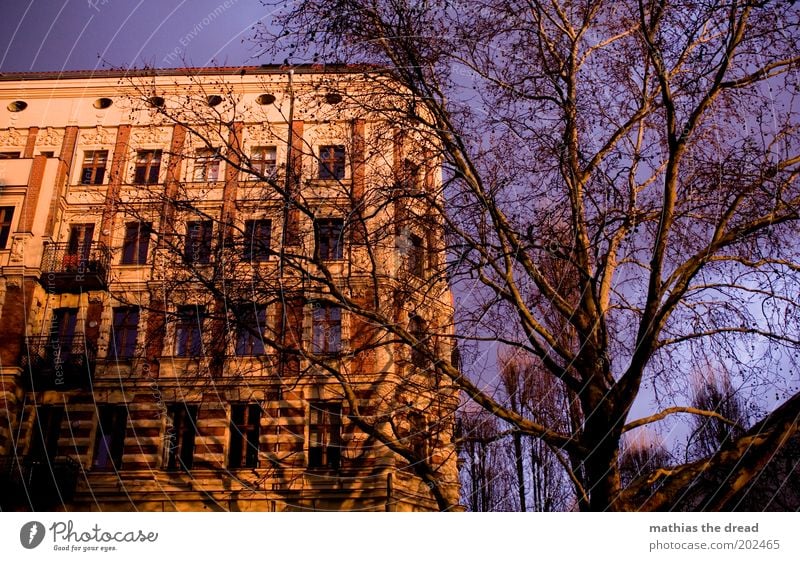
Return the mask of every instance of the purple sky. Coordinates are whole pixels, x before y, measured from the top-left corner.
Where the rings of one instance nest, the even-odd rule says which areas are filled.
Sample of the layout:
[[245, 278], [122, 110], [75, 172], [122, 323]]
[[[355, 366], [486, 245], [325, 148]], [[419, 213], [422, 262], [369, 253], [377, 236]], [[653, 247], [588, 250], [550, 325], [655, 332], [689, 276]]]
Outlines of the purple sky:
[[20, 0], [3, 2], [3, 16], [0, 20], [0, 71], [50, 71], [150, 65], [160, 67], [219, 65], [252, 65], [273, 62], [264, 58], [252, 58], [258, 52], [251, 40], [253, 26], [261, 19], [269, 21], [269, 10], [263, 7], [258, 0]]

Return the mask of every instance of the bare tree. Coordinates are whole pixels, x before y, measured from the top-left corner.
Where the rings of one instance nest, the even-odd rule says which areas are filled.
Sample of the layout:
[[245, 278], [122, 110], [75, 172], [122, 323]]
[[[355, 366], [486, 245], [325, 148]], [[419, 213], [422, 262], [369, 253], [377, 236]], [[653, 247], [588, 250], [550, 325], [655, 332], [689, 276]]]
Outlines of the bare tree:
[[[517, 411], [449, 364], [433, 360], [434, 370], [503, 422], [576, 460], [585, 509], [666, 509], [702, 471], [725, 465], [735, 466], [725, 497], [743, 488], [796, 429], [800, 397], [784, 371], [796, 363], [798, 344], [798, 166], [800, 154], [797, 123], [798, 9], [792, 3], [530, 2], [491, 0], [482, 3], [339, 0], [335, 2], [303, 1], [280, 7], [274, 27], [263, 30], [263, 42], [276, 55], [371, 64], [389, 72], [392, 80], [367, 75], [370, 95], [347, 94], [345, 104], [381, 112], [389, 123], [410, 123], [428, 151], [425, 156], [446, 165], [442, 190], [400, 196], [424, 202], [427, 214], [448, 228], [446, 277], [457, 293], [454, 336], [465, 353], [497, 340], [523, 353], [576, 396], [579, 424], [558, 427]], [[777, 388], [783, 403], [723, 451], [695, 462], [659, 469], [640, 485], [659, 484], [641, 505], [642, 488], [621, 486], [619, 456], [625, 432], [683, 414], [722, 419], [720, 412], [683, 405], [693, 360], [718, 355], [756, 393], [765, 384]], [[634, 400], [652, 401], [652, 409], [637, 420], [630, 418]], [[408, 346], [419, 343], [407, 330], [391, 327], [391, 333]], [[397, 323], [365, 309], [364, 315], [388, 327]]]

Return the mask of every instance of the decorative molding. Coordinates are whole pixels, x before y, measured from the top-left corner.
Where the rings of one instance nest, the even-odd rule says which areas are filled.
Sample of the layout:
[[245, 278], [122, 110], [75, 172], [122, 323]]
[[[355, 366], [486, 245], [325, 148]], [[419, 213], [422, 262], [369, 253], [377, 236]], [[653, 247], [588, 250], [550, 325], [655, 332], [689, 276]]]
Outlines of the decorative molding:
[[63, 140], [63, 132], [51, 127], [47, 127], [42, 131], [40, 131], [37, 140], [37, 145], [46, 146], [57, 146], [61, 144]]
[[107, 145], [113, 143], [113, 135], [109, 130], [99, 125], [92, 129], [81, 130], [79, 145]]
[[28, 137], [27, 131], [24, 131], [11, 127], [4, 130], [0, 130], [0, 145], [7, 146], [25, 146]]
[[132, 143], [138, 146], [145, 145], [164, 145], [169, 143], [171, 136], [171, 132], [169, 127], [160, 127], [152, 124], [144, 127], [137, 127], [132, 130]]

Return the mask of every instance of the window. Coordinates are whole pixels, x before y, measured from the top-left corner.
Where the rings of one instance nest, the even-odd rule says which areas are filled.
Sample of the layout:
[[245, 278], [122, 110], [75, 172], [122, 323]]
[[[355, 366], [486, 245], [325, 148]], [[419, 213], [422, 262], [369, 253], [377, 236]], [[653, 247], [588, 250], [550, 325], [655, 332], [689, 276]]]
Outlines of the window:
[[248, 304], [237, 309], [237, 322], [238, 320], [236, 343], [236, 356], [247, 356], [260, 355], [264, 354], [265, 348], [262, 336], [265, 327], [266, 317], [266, 306]]
[[11, 232], [12, 221], [15, 207], [11, 206], [7, 206], [3, 207], [0, 207], [0, 250], [5, 249]]
[[158, 183], [159, 177], [162, 150], [143, 150], [137, 152], [135, 164], [134, 177], [134, 183], [139, 184], [154, 184]]
[[78, 308], [55, 308], [53, 315], [49, 335], [51, 343], [47, 346], [51, 352], [71, 353], [72, 342], [76, 334]]
[[275, 146], [254, 147], [250, 158], [250, 162], [253, 172], [252, 176], [256, 179], [265, 178], [274, 178], [277, 170], [277, 150]]
[[54, 151], [41, 151], [40, 154], [41, 155], [46, 157], [47, 158], [53, 158], [54, 156]]
[[144, 222], [130, 222], [125, 224], [125, 235], [123, 243], [123, 251], [121, 263], [124, 265], [138, 265], [145, 264], [147, 261], [150, 237], [152, 229], [152, 224]]
[[422, 278], [424, 275], [425, 253], [424, 248], [424, 243], [421, 237], [411, 234], [409, 237], [409, 243], [407, 259], [408, 272], [417, 277]]
[[410, 319], [409, 331], [412, 336], [419, 342], [411, 348], [411, 360], [413, 365], [419, 368], [427, 368], [428, 364], [428, 360], [424, 351], [427, 334], [427, 326], [425, 321], [417, 315]]
[[20, 152], [0, 152], [0, 160], [7, 159], [19, 159], [21, 154]]
[[177, 315], [177, 322], [175, 334], [175, 355], [181, 357], [197, 357], [202, 355], [202, 324], [204, 317], [204, 307], [195, 305], [178, 306]]
[[345, 147], [341, 145], [320, 146], [319, 161], [319, 179], [343, 179], [345, 176]]
[[138, 330], [139, 318], [139, 309], [135, 307], [117, 307], [113, 309], [113, 318], [110, 357], [118, 359], [131, 359], [135, 354]]
[[168, 422], [166, 438], [166, 469], [173, 470], [188, 470], [192, 469], [197, 425], [197, 406], [183, 403], [175, 403], [168, 406]]
[[419, 165], [410, 160], [407, 159], [403, 161], [402, 172], [402, 180], [405, 190], [409, 193], [417, 193], [420, 191], [421, 181], [420, 173], [421, 169]]
[[261, 219], [257, 220], [248, 220], [245, 222], [244, 237], [244, 259], [249, 261], [258, 262], [268, 261], [270, 253], [271, 231], [271, 221], [266, 219]]
[[100, 405], [98, 409], [98, 423], [96, 435], [93, 462], [93, 468], [100, 470], [121, 470], [127, 419], [127, 410], [125, 406], [107, 405]]
[[98, 185], [103, 184], [106, 169], [108, 152], [104, 150], [85, 151], [81, 175], [81, 184], [92, 185]]
[[213, 223], [208, 219], [203, 221], [188, 221], [186, 224], [186, 233], [184, 253], [185, 258], [188, 263], [209, 263], [211, 255], [212, 233]]
[[228, 459], [229, 468], [252, 467], [258, 467], [258, 460], [260, 427], [261, 409], [258, 404], [233, 404], [231, 408], [230, 439]]
[[92, 223], [84, 224], [70, 224], [70, 233], [67, 246], [67, 250], [63, 258], [63, 267], [65, 272], [79, 272], [85, 269], [89, 264], [94, 229], [95, 225]]
[[427, 459], [428, 455], [428, 444], [429, 440], [428, 429], [428, 424], [423, 414], [417, 411], [409, 412], [408, 418], [409, 424], [409, 435], [407, 441], [407, 445], [411, 448], [414, 453], [415, 457], [421, 460]]
[[333, 353], [341, 351], [341, 308], [329, 304], [315, 303], [313, 311], [313, 352], [318, 354]]
[[341, 449], [341, 407], [339, 403], [321, 402], [311, 402], [310, 407], [309, 446], [308, 467], [313, 468], [321, 468], [338, 469], [340, 465]]
[[60, 435], [61, 426], [64, 415], [64, 408], [59, 406], [38, 406], [36, 409], [36, 416], [32, 428], [31, 443], [29, 451], [29, 455], [32, 460], [36, 461], [49, 462], [58, 455], [58, 442]]
[[219, 176], [220, 162], [220, 157], [217, 150], [204, 148], [206, 149], [198, 149], [195, 154], [195, 159], [193, 176], [193, 180], [197, 182], [210, 182], [217, 181]]
[[317, 248], [320, 259], [327, 260], [342, 259], [343, 255], [343, 241], [344, 223], [342, 218], [333, 218], [331, 219], [321, 219], [315, 220], [317, 239]]

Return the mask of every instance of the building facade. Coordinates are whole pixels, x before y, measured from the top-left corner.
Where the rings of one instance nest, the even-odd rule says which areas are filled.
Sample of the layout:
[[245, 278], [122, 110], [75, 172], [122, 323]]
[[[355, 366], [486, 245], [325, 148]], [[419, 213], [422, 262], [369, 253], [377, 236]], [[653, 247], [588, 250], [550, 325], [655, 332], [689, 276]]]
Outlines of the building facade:
[[404, 119], [393, 117], [390, 78], [368, 68], [261, 67], [161, 71], [2, 75], [0, 79], [0, 385], [0, 482], [3, 510], [433, 510], [457, 507], [458, 483], [453, 428], [458, 395], [436, 372], [436, 362], [451, 359], [453, 310], [446, 277], [442, 225], [434, 213], [442, 183], [434, 149]]

